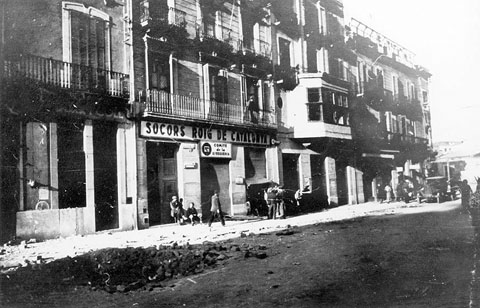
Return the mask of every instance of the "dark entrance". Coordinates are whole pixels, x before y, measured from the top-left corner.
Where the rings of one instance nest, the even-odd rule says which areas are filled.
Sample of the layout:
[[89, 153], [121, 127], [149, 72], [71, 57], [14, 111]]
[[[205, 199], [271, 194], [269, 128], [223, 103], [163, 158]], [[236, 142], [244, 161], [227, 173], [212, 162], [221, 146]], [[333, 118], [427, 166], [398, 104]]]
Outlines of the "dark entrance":
[[283, 178], [284, 188], [289, 189], [295, 191], [299, 189], [299, 168], [298, 164], [299, 154], [282, 154], [283, 165], [282, 163], [283, 169]]
[[178, 150], [177, 144], [173, 143], [169, 143], [147, 142], [147, 167], [148, 171], [147, 175], [148, 187], [148, 208], [150, 225], [154, 225], [172, 223], [173, 219], [170, 214], [170, 202], [174, 195], [178, 196], [177, 176], [177, 167], [176, 154]]
[[116, 144], [117, 124], [114, 122], [94, 122], [93, 129], [94, 172], [95, 208], [96, 231], [99, 231], [118, 228], [118, 205], [117, 182], [117, 161]]
[[337, 185], [338, 205], [343, 205], [348, 204], [348, 192], [347, 173], [346, 175], [347, 169], [347, 165], [346, 163], [341, 161], [342, 160], [336, 160], [336, 167]]
[[319, 205], [321, 207], [328, 207], [328, 199], [326, 189], [326, 184], [325, 161], [325, 157], [320, 155], [310, 155], [311, 171], [311, 188], [312, 198], [314, 201], [315, 205]]
[[217, 159], [205, 158], [200, 161], [201, 169], [201, 186], [202, 214], [206, 217], [210, 217], [210, 199], [214, 190], [218, 190], [221, 204], [222, 206], [222, 211], [230, 215], [231, 214], [230, 205], [231, 203], [229, 195], [229, 186], [230, 182], [229, 171], [229, 159]]

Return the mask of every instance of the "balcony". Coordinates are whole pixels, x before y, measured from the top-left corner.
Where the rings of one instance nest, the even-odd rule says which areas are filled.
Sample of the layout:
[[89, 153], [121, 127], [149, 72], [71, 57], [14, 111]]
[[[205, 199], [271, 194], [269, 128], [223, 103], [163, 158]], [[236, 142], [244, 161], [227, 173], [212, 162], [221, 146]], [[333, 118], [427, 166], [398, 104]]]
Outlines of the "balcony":
[[427, 145], [428, 143], [428, 139], [424, 138], [422, 138], [410, 135], [405, 135], [397, 133], [387, 132], [386, 134], [388, 142], [398, 145]]
[[202, 99], [197, 97], [174, 94], [162, 91], [152, 90], [146, 90], [144, 116], [177, 118], [179, 117], [190, 120], [197, 120], [221, 122], [225, 124], [246, 125], [251, 125], [276, 128], [276, 117], [273, 111], [260, 110], [258, 118], [258, 121], [252, 121], [244, 111], [243, 106], [221, 103], [211, 100]]
[[294, 138], [302, 139], [319, 138], [330, 138], [352, 140], [351, 132], [351, 128], [349, 126], [345, 126], [333, 124], [326, 123], [321, 121], [306, 121], [301, 124], [297, 124], [294, 129]]
[[187, 18], [186, 20], [187, 13], [183, 11], [179, 10], [175, 8], [169, 7], [169, 14], [168, 16], [169, 24], [172, 24], [177, 26], [184, 27], [187, 23]]
[[8, 59], [4, 61], [4, 78], [22, 78], [36, 81], [45, 85], [77, 91], [109, 95], [108, 96], [125, 98], [129, 96], [129, 76], [125, 74], [97, 68], [75, 64], [37, 56], [21, 54], [14, 59]]
[[251, 52], [251, 53], [269, 58], [271, 57], [271, 44], [263, 40], [255, 39], [248, 42], [247, 40], [241, 41], [239, 43], [239, 49], [240, 49], [245, 52]]
[[390, 111], [394, 112], [396, 104], [394, 104], [394, 97], [391, 91], [383, 88], [383, 83], [378, 82], [378, 80], [374, 79], [367, 82], [360, 82], [358, 85], [358, 90], [359, 94], [363, 94], [365, 101], [369, 106], [377, 111]]

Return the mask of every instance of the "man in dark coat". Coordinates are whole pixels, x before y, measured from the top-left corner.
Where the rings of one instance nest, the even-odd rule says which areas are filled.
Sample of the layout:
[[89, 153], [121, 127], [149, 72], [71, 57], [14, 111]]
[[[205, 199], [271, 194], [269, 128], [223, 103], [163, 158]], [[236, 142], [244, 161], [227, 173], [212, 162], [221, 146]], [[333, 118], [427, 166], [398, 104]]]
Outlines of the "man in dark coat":
[[221, 222], [223, 226], [225, 226], [225, 222], [221, 208], [221, 206], [217, 190], [215, 190], [214, 193], [211, 198], [211, 216], [208, 224], [209, 228], [217, 216], [219, 217]]

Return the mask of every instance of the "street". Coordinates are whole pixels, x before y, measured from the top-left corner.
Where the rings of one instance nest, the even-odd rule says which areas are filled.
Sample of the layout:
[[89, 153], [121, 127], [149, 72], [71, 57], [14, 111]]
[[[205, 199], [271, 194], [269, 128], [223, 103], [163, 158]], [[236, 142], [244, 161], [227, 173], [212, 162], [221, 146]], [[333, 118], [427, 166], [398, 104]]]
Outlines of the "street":
[[3, 307], [253, 307], [480, 307], [478, 299], [479, 290], [474, 269], [478, 262], [476, 252], [474, 231], [469, 214], [461, 210], [459, 201], [436, 204], [399, 203], [395, 206], [377, 204], [377, 209], [348, 219], [336, 219], [295, 227], [294, 223], [299, 217], [282, 220], [283, 224], [292, 224], [291, 233], [272, 232], [268, 233], [251, 233], [246, 236], [222, 239], [225, 244], [265, 246], [266, 258], [248, 258], [237, 255], [200, 274], [180, 277], [162, 283], [162, 287], [140, 289], [124, 293], [108, 293], [103, 290], [93, 290], [86, 285], [40, 293], [36, 292], [18, 294], [8, 293], [9, 288], [2, 286]]

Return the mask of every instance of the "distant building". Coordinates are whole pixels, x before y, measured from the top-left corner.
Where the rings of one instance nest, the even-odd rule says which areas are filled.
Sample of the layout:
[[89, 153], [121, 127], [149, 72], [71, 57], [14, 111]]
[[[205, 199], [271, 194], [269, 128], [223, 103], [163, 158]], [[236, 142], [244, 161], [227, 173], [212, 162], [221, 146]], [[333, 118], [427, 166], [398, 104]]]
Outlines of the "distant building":
[[424, 162], [432, 155], [432, 142], [429, 91], [428, 86], [431, 75], [426, 69], [416, 64], [412, 52], [356, 19], [352, 19], [349, 26], [347, 43], [355, 52], [358, 56], [356, 73], [358, 90], [355, 102], [355, 112], [353, 134], [359, 156], [358, 165], [363, 166], [365, 186], [372, 185], [372, 191], [365, 193], [369, 197], [375, 197], [376, 189], [390, 182], [392, 186], [396, 187], [399, 179], [403, 176], [408, 176], [420, 181], [424, 175]]
[[[443, 176], [450, 180], [457, 181], [467, 180], [474, 191], [476, 187], [476, 178], [480, 178], [480, 145], [476, 142], [444, 142], [435, 145], [435, 148], [439, 148], [439, 153], [432, 162], [432, 165], [437, 175]], [[445, 147], [445, 146], [449, 148], [445, 150], [440, 150]]]

